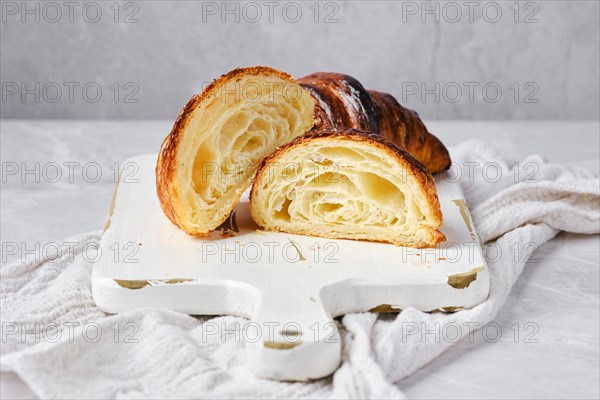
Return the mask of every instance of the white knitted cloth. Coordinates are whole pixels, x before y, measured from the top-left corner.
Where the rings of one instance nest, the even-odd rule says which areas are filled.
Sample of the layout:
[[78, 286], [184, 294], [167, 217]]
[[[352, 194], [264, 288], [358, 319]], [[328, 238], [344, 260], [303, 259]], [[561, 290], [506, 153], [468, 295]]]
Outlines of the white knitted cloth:
[[[200, 339], [207, 320], [220, 323], [211, 325], [225, 327], [246, 321], [237, 317], [198, 318], [165, 310], [144, 309], [108, 316], [94, 306], [90, 289], [91, 266], [81, 255], [82, 245], [50, 262], [51, 254], [45, 259], [7, 265], [1, 270], [2, 347], [1, 370], [16, 372], [40, 398], [132, 398], [231, 397], [274, 398], [289, 397], [402, 398], [403, 394], [394, 383], [416, 371], [453, 344], [447, 341], [423, 340], [421, 335], [403, 336], [403, 324], [416, 323], [424, 330], [455, 323], [478, 322], [480, 327], [491, 321], [504, 303], [534, 246], [524, 246], [526, 252], [515, 261], [510, 247], [515, 243], [541, 245], [554, 237], [561, 230], [582, 233], [598, 233], [600, 229], [600, 182], [590, 171], [543, 163], [540, 157], [531, 157], [518, 164], [522, 171], [512, 168], [492, 149], [482, 142], [468, 142], [451, 149], [453, 159], [462, 170], [461, 184], [481, 241], [502, 250], [500, 256], [488, 261], [491, 284], [489, 300], [474, 308], [452, 314], [425, 313], [412, 309], [403, 310], [394, 320], [383, 319], [372, 313], [350, 314], [342, 318], [343, 364], [332, 377], [309, 383], [280, 382], [258, 379], [246, 368], [244, 346], [234, 335], [210, 335], [207, 342]], [[122, 330], [129, 321], [137, 324], [136, 343], [127, 343], [124, 336], [133, 331]], [[70, 238], [74, 242], [85, 243], [99, 240], [99, 232]], [[43, 328], [41, 334], [25, 333], [25, 327], [34, 328], [36, 322]], [[103, 335], [94, 343], [95, 337], [98, 330]], [[483, 169], [495, 162], [493, 169]], [[501, 177], [497, 181], [498, 166]]]

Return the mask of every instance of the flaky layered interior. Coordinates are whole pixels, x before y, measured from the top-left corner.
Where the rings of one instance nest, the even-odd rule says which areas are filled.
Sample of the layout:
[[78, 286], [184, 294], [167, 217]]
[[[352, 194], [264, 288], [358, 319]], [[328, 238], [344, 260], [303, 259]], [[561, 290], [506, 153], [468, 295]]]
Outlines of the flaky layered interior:
[[268, 74], [258, 75], [245, 75], [238, 79], [224, 83], [213, 90], [212, 94], [201, 103], [191, 116], [184, 130], [177, 156], [177, 178], [181, 205], [178, 217], [180, 226], [190, 234], [204, 234], [214, 229], [226, 218], [244, 190], [250, 185], [260, 161], [277, 147], [310, 130], [313, 124], [314, 103], [310, 96], [296, 84]]
[[261, 168], [253, 188], [251, 203], [251, 213], [255, 221], [266, 229], [334, 238], [361, 239], [394, 243], [398, 245], [420, 247], [430, 246], [445, 239], [437, 229], [442, 223], [438, 200], [432, 180], [433, 199], [423, 186], [423, 180], [413, 175], [420, 172], [407, 167], [401, 159], [391, 151], [385, 151], [380, 144], [344, 139], [338, 137], [307, 140], [285, 149]]

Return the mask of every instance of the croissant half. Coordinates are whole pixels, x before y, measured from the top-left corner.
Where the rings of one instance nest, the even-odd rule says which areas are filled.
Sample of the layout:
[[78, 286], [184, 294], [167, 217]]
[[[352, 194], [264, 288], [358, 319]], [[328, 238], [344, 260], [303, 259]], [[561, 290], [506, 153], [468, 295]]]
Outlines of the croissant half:
[[242, 194], [251, 183], [259, 163], [277, 147], [310, 130], [314, 123], [314, 99], [288, 74], [266, 67], [252, 67], [233, 70], [212, 83], [200, 94], [193, 97], [179, 115], [170, 133], [162, 144], [156, 167], [156, 180], [158, 197], [163, 211], [170, 220], [190, 235], [205, 236], [220, 225], [228, 216]]
[[428, 247], [445, 240], [445, 236], [438, 230], [442, 223], [442, 215], [432, 175], [412, 156], [380, 135], [350, 129], [344, 130], [324, 129], [302, 136], [283, 146], [264, 160], [259, 168], [251, 193], [250, 212], [255, 222], [266, 229], [270, 230], [332, 238], [358, 239], [393, 243], [400, 246]]
[[381, 134], [398, 146], [406, 150], [429, 169], [433, 173], [441, 172], [449, 168], [451, 161], [448, 151], [438, 138], [429, 132], [416, 112], [401, 106], [391, 94], [374, 91], [368, 91], [355, 79], [347, 75], [336, 73], [318, 72], [299, 79], [300, 85], [311, 93], [317, 103], [315, 114], [316, 124], [315, 129], [324, 128], [352, 128]]

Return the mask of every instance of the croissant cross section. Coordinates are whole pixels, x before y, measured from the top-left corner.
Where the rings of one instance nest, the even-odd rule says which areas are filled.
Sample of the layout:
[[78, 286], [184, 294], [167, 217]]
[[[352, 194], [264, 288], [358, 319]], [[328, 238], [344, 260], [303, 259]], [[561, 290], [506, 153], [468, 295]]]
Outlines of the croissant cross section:
[[357, 239], [392, 243], [399, 246], [430, 247], [446, 239], [438, 229], [442, 223], [442, 215], [433, 179], [430, 173], [408, 153], [380, 135], [349, 129], [344, 130], [324, 129], [296, 139], [265, 159], [259, 168], [251, 194], [250, 211], [253, 219], [262, 227], [269, 230], [339, 239]]
[[180, 114], [171, 132], [163, 142], [156, 167], [157, 191], [162, 209], [168, 218], [190, 235], [206, 236], [226, 219], [244, 191], [248, 188], [262, 159], [276, 148], [311, 129], [313, 125], [314, 101], [288, 74], [266, 67], [253, 67], [233, 70], [211, 84], [199, 95], [193, 97]]

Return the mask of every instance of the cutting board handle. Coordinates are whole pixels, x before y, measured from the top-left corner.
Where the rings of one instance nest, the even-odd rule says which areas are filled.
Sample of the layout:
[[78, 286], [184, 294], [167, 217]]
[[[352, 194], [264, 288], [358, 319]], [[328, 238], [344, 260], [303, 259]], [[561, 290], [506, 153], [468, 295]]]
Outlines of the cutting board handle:
[[281, 380], [304, 380], [315, 379], [330, 375], [339, 365], [341, 361], [341, 339], [337, 325], [323, 307], [319, 299], [310, 298], [303, 301], [289, 297], [280, 296], [272, 296], [263, 293], [257, 309], [252, 319], [256, 332], [260, 332], [260, 337], [251, 337], [248, 333], [246, 343], [249, 367], [260, 377]]

